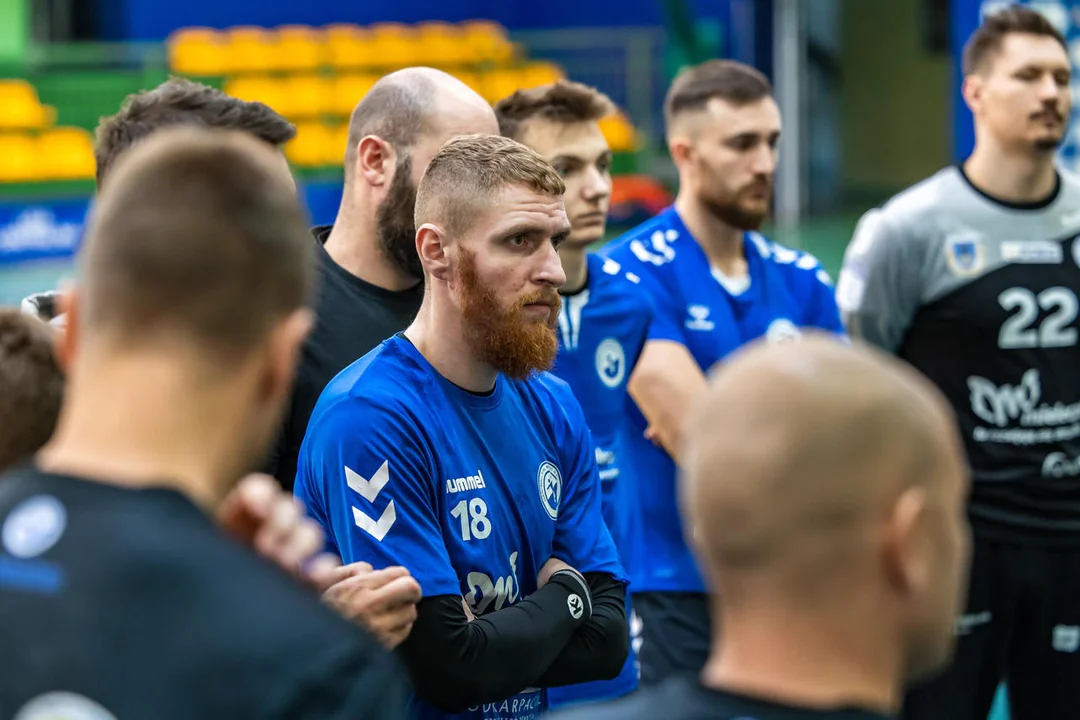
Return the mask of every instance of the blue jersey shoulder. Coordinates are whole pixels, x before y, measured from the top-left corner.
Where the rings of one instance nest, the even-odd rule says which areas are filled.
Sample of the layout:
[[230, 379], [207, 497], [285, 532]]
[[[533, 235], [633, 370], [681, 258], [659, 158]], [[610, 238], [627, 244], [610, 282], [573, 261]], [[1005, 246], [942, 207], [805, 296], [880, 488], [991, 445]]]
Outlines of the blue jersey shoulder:
[[789, 282], [806, 286], [823, 285], [831, 288], [833, 284], [832, 279], [815, 256], [807, 252], [791, 248], [769, 239], [757, 232], [747, 232], [746, 237], [747, 252], [756, 251], [763, 260], [772, 264], [789, 279]]

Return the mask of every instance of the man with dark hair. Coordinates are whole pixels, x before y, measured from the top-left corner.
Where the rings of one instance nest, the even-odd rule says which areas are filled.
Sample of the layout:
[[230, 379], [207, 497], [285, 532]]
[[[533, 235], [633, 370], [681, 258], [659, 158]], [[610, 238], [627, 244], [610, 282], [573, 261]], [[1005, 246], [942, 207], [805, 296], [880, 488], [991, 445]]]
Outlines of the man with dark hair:
[[[0, 562], [0, 643], [34, 651], [12, 655], [0, 674], [0, 696], [14, 716], [154, 717], [167, 708], [170, 717], [403, 717], [404, 688], [392, 661], [371, 639], [319, 603], [307, 590], [227, 538], [208, 521], [248, 466], [262, 458], [288, 392], [300, 344], [312, 321], [306, 303], [313, 271], [306, 222], [287, 172], [270, 149], [248, 136], [188, 128], [162, 131], [133, 147], [112, 170], [95, 205], [83, 254], [82, 284], [68, 303], [69, 326], [61, 341], [70, 360], [67, 394], [56, 433], [32, 465], [0, 477]], [[300, 569], [315, 549], [310, 542], [290, 563]], [[242, 305], [245, 312], [221, 312]]]
[[63, 395], [64, 379], [54, 348], [54, 334], [50, 327], [37, 318], [12, 309], [0, 309], [0, 472], [30, 457], [50, 438], [55, 428]]
[[95, 154], [97, 183], [99, 188], [119, 157], [137, 142], [164, 127], [179, 125], [196, 125], [211, 128], [242, 131], [276, 148], [281, 148], [297, 134], [295, 126], [265, 104], [240, 100], [214, 88], [185, 79], [173, 78], [151, 90], [128, 95], [117, 114], [102, 119], [96, 130]]
[[533, 720], [547, 708], [545, 688], [617, 677], [624, 664], [630, 643], [625, 611], [625, 579], [601, 510], [601, 492], [593, 447], [581, 408], [565, 383], [544, 372], [556, 358], [559, 288], [565, 280], [556, 250], [571, 230], [561, 201], [565, 186], [558, 173], [533, 151], [507, 138], [478, 134], [449, 141], [431, 161], [419, 185], [416, 202], [417, 246], [425, 275], [425, 299], [414, 322], [337, 376], [320, 397], [303, 445], [295, 489], [343, 559], [405, 565], [424, 589], [412, 633], [398, 649], [416, 689], [418, 717]]
[[311, 413], [322, 390], [338, 372], [414, 320], [423, 296], [423, 274], [416, 251], [413, 217], [416, 187], [427, 163], [447, 140], [458, 135], [498, 132], [491, 106], [458, 79], [431, 68], [409, 68], [382, 77], [355, 108], [350, 122], [349, 144], [345, 151], [345, 184], [340, 208], [334, 226], [314, 228], [320, 285], [316, 306], [317, 324], [304, 347], [292, 400], [270, 463], [270, 472], [287, 488], [291, 488], [297, 471], [297, 459]]
[[961, 605], [970, 555], [970, 531], [962, 512], [969, 479], [955, 418], [941, 392], [909, 366], [875, 350], [808, 336], [784, 347], [758, 341], [717, 366], [688, 417], [679, 499], [689, 536], [714, 593], [710, 601], [716, 620], [708, 662], [700, 673], [677, 677], [606, 706], [592, 706], [557, 716], [564, 720], [882, 720], [897, 714], [906, 684], [945, 665], [955, 644], [952, 621]]
[[676, 502], [675, 482], [686, 421], [685, 408], [705, 391], [705, 371], [739, 346], [761, 336], [777, 342], [797, 336], [805, 326], [843, 334], [829, 277], [813, 256], [771, 242], [757, 232], [770, 208], [781, 121], [768, 81], [757, 70], [733, 61], [715, 60], [687, 69], [676, 78], [666, 98], [667, 142], [679, 175], [679, 190], [674, 206], [606, 246], [601, 253], [638, 277], [654, 306], [648, 339], [629, 380], [632, 432], [631, 460], [641, 476], [650, 480], [641, 484], [643, 554], [632, 585], [634, 608], [642, 622], [641, 682], [647, 686], [671, 674], [699, 671], [708, 654], [709, 615], [704, 583], [686, 542]]
[[913, 720], [984, 720], [1001, 679], [1007, 679], [1012, 715], [1019, 720], [1080, 717], [1080, 695], [1074, 685], [1080, 669], [1080, 459], [1080, 326], [1080, 180], [1055, 166], [1055, 150], [1066, 135], [1072, 102], [1069, 52], [1064, 38], [1047, 19], [1031, 8], [1011, 7], [987, 17], [965, 45], [963, 97], [974, 115], [975, 147], [969, 158], [924, 180], [861, 217], [846, 255], [837, 295], [851, 333], [912, 363], [940, 387], [958, 413], [975, 481], [969, 507], [976, 542], [968, 605], [956, 622], [960, 643], [955, 663], [942, 677], [914, 690], [904, 711]]
[[[237, 99], [210, 87], [186, 80], [170, 80], [152, 90], [128, 96], [117, 115], [103, 120], [98, 127], [96, 151], [98, 186], [111, 174], [112, 165], [139, 143], [167, 127], [195, 126], [242, 133], [275, 150], [268, 155], [280, 168], [280, 175], [295, 192], [296, 186], [280, 147], [295, 135], [296, 128], [269, 107]], [[342, 614], [362, 625], [389, 648], [400, 642], [408, 632], [409, 623], [415, 612], [413, 604], [419, 597], [419, 587], [401, 567], [376, 574], [364, 561], [339, 571], [347, 575], [334, 588], [327, 590], [324, 599]], [[258, 545], [258, 535], [248, 529], [269, 525], [267, 532], [274, 533], [265, 503], [249, 506], [240, 501], [243, 512], [230, 513], [222, 522], [232, 531], [247, 527], [241, 538], [252, 543], [276, 562], [281, 556]], [[67, 319], [62, 313], [63, 299], [56, 290], [26, 298], [23, 308], [63, 328]], [[320, 310], [330, 318], [338, 317], [349, 304], [336, 302], [333, 292], [320, 296]], [[218, 305], [215, 312], [243, 316], [247, 306], [243, 297], [235, 297], [227, 304]], [[203, 297], [189, 281], [186, 303], [200, 302]], [[311, 250], [319, 256], [320, 271], [326, 270], [326, 253], [316, 244]], [[315, 335], [317, 339], [330, 321], [326, 319], [316, 326]], [[334, 285], [335, 277], [323, 272], [323, 284]], [[157, 219], [162, 223], [174, 221], [175, 213]], [[272, 494], [274, 507], [282, 501], [277, 492]], [[350, 355], [349, 359], [337, 359], [342, 368], [355, 357]], [[262, 480], [252, 477], [248, 482], [259, 487]], [[291, 474], [285, 488], [292, 488]], [[240, 492], [238, 499], [242, 501], [248, 496]], [[353, 337], [361, 335], [353, 329]]]
[[[644, 344], [652, 309], [632, 277], [627, 278], [618, 265], [586, 252], [589, 245], [603, 239], [611, 190], [611, 153], [598, 122], [615, 109], [611, 100], [595, 89], [575, 82], [559, 81], [553, 84], [519, 91], [495, 104], [501, 132], [535, 150], [559, 172], [566, 186], [565, 205], [572, 231], [558, 250], [566, 281], [559, 291], [563, 303], [559, 316], [560, 343], [552, 373], [569, 384], [584, 412], [593, 439], [601, 483], [603, 513], [624, 567], [632, 568], [639, 539], [637, 489], [632, 467], [627, 461], [626, 380]], [[637, 659], [632, 647], [623, 670], [615, 680], [551, 689], [548, 694], [551, 707], [622, 696], [637, 688]]]

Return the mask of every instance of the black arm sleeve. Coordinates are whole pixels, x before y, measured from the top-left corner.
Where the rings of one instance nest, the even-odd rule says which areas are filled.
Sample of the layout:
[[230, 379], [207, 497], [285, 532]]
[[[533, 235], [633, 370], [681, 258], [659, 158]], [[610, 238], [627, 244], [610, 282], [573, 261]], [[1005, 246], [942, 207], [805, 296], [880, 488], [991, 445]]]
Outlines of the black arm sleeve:
[[576, 620], [569, 610], [568, 599], [576, 590], [571, 579], [555, 577], [541, 589], [517, 603], [471, 621], [466, 617], [461, 596], [438, 596], [422, 600], [417, 606], [417, 617], [410, 635], [398, 650], [417, 694], [444, 712], [458, 712], [479, 704], [504, 700], [529, 687], [537, 686], [538, 679], [562, 651], [574, 632], [585, 623], [585, 615]]
[[624, 585], [607, 573], [586, 573], [585, 577], [590, 587], [593, 609], [591, 618], [576, 631], [563, 650], [538, 681], [540, 687], [551, 687], [616, 678], [621, 671], [629, 651], [629, 630], [626, 608]]

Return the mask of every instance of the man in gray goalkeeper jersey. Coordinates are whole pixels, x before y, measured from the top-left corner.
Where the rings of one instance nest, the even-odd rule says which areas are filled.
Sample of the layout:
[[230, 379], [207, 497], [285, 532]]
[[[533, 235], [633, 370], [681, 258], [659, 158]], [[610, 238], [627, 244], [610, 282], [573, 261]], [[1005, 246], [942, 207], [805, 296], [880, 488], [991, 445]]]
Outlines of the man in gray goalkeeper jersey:
[[1065, 135], [1070, 108], [1070, 66], [1064, 39], [1040, 14], [1014, 6], [988, 18], [969, 40], [964, 52], [964, 97], [975, 117], [976, 149], [961, 166], [945, 169], [864, 215], [856, 229], [838, 285], [838, 301], [852, 335], [896, 353], [934, 380], [956, 408], [975, 482], [968, 505], [976, 544], [966, 612], [958, 620], [959, 649], [954, 665], [941, 677], [911, 692], [904, 715], [911, 719], [985, 720], [1000, 680], [1008, 681], [1014, 719], [1080, 717], [1080, 508], [1080, 351], [1077, 320], [1080, 288], [1080, 180], [1055, 168], [1055, 150]]

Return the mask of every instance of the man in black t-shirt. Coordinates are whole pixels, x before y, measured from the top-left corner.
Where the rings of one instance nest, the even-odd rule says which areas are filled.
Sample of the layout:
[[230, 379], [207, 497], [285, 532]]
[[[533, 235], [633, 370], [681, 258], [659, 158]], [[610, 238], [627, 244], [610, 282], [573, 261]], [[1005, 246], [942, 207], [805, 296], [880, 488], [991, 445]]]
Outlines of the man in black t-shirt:
[[[248, 136], [188, 128], [161, 131], [121, 157], [98, 197], [82, 253], [82, 285], [71, 297], [60, 353], [69, 363], [66, 394], [56, 433], [32, 463], [0, 476], [0, 647], [13, 650], [0, 655], [0, 717], [191, 718], [403, 718], [406, 688], [392, 657], [371, 638], [319, 602], [315, 594], [220, 531], [209, 515], [230, 513], [220, 503], [248, 467], [260, 462], [290, 390], [296, 355], [312, 320], [304, 304], [311, 287], [312, 264], [306, 222], [285, 167], [274, 152]], [[287, 532], [262, 534], [255, 544], [267, 546], [289, 542]], [[299, 551], [289, 564], [299, 569], [309, 560]], [[285, 516], [267, 523], [283, 530], [290, 525]], [[243, 305], [244, 313], [220, 312]]]
[[292, 489], [297, 469], [297, 461], [309, 419], [322, 390], [335, 375], [395, 333], [405, 329], [412, 322], [423, 300], [423, 273], [417, 253], [413, 217], [416, 188], [430, 160], [449, 138], [476, 133], [499, 134], [494, 112], [485, 100], [461, 81], [441, 71], [428, 68], [408, 68], [382, 77], [357, 105], [350, 120], [348, 146], [344, 151], [344, 184], [342, 202], [334, 225], [314, 228], [319, 277], [315, 326], [303, 349], [293, 395], [280, 436], [272, 451], [268, 469], [285, 488]]
[[713, 595], [714, 635], [711, 656], [698, 677], [676, 677], [611, 704], [585, 707], [556, 716], [568, 720], [881, 720], [896, 716], [906, 683], [944, 666], [952, 653], [954, 617], [963, 600], [971, 541], [963, 509], [969, 480], [955, 418], [944, 397], [916, 371], [880, 351], [843, 344], [831, 338], [809, 337], [790, 344], [752, 344], [712, 371], [707, 395], [689, 418], [680, 500], [687, 531]]

